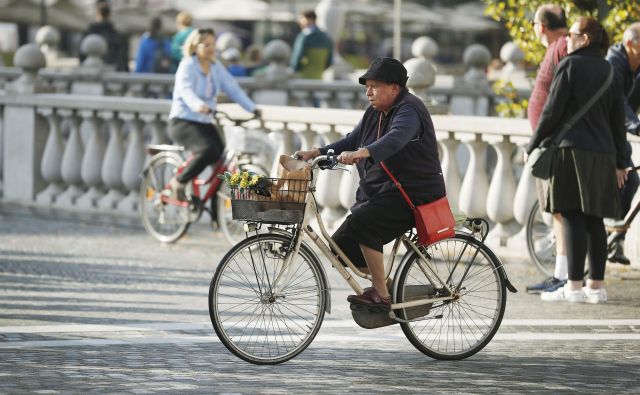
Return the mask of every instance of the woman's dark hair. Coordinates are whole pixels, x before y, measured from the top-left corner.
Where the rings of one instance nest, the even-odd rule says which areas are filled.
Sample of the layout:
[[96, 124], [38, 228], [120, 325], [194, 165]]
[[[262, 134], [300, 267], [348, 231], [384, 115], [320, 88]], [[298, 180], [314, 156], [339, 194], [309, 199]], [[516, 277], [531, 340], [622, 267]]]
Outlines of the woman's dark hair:
[[579, 17], [577, 21], [580, 33], [585, 34], [590, 38], [590, 46], [598, 46], [604, 54], [608, 50], [610, 42], [609, 37], [607, 33], [600, 23], [596, 20], [592, 18], [588, 17]]
[[317, 19], [317, 15], [316, 15], [315, 11], [311, 10], [307, 10], [301, 13], [301, 15], [305, 17], [305, 18], [309, 20], [314, 21]]
[[157, 17], [155, 17], [150, 20], [149, 35], [154, 38], [155, 38], [159, 37], [161, 32], [162, 26], [162, 22], [161, 18]]

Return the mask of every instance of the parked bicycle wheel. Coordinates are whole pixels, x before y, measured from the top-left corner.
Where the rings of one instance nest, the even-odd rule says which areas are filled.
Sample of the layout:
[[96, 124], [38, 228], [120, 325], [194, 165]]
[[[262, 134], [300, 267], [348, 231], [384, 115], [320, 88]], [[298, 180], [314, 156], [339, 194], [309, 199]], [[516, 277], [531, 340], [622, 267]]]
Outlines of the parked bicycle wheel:
[[309, 247], [304, 244], [288, 266], [284, 268], [285, 258], [292, 247], [292, 237], [278, 234], [255, 235], [244, 240], [232, 248], [221, 261], [211, 282], [209, 293], [209, 309], [211, 321], [220, 340], [233, 354], [246, 361], [256, 364], [276, 364], [289, 360], [304, 350], [312, 341], [320, 329], [327, 303], [327, 283], [319, 261]]
[[539, 208], [539, 204], [536, 200], [527, 219], [526, 230], [526, 235], [527, 247], [529, 255], [536, 266], [545, 276], [553, 276], [554, 272], [556, 252], [556, 243], [550, 219], [545, 219], [542, 212]]
[[[218, 226], [231, 246], [236, 244], [246, 237], [242, 221], [232, 220], [231, 199], [228, 187], [223, 184], [218, 191], [216, 202], [217, 206], [216, 211]], [[261, 166], [253, 163], [245, 163], [237, 165], [240, 171], [248, 171], [262, 176], [266, 176], [270, 173]], [[265, 233], [267, 228], [263, 226], [264, 231]]]
[[[188, 229], [190, 222], [190, 208], [163, 202], [161, 194], [168, 188], [169, 182], [182, 162], [182, 158], [177, 155], [169, 153], [160, 153], [153, 157], [141, 181], [139, 200], [139, 209], [143, 224], [147, 232], [156, 239], [162, 242], [171, 243], [179, 239]], [[189, 182], [188, 187], [192, 186]]]
[[[401, 324], [401, 328], [408, 339], [418, 350], [433, 358], [445, 360], [459, 360], [473, 355], [485, 347], [494, 336], [500, 325], [504, 314], [506, 302], [506, 283], [501, 263], [491, 250], [472, 236], [458, 233], [452, 238], [446, 239], [429, 246], [423, 250], [437, 276], [458, 296], [452, 300], [434, 303], [430, 306], [424, 306], [399, 310], [399, 316], [413, 321]], [[431, 288], [434, 297], [444, 297], [449, 296], [434, 278], [427, 278], [428, 269], [420, 262], [418, 255], [414, 252], [408, 257], [405, 265], [401, 266], [395, 298], [395, 303], [410, 300], [411, 289], [422, 288]], [[422, 313], [416, 317], [415, 309], [422, 309]]]

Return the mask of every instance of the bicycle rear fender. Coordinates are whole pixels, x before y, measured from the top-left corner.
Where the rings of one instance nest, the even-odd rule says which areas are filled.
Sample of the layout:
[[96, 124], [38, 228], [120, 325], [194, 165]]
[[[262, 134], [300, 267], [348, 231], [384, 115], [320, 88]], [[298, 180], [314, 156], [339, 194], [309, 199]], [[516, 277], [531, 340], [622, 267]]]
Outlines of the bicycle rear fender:
[[[495, 255], [492, 250], [483, 243], [478, 240], [469, 233], [465, 232], [456, 231], [456, 236], [468, 237], [472, 238], [482, 245], [486, 247], [488, 251], [487, 252], [492, 255], [492, 258], [496, 259], [499, 263], [498, 269], [502, 274], [504, 278], [506, 288], [512, 293], [517, 293], [517, 289], [513, 286], [508, 277], [501, 260]], [[417, 253], [414, 251], [410, 251], [404, 255], [395, 273], [396, 273], [393, 283], [393, 292], [392, 296], [396, 295], [397, 293], [399, 277], [399, 273], [401, 273], [407, 263], [412, 256]]]

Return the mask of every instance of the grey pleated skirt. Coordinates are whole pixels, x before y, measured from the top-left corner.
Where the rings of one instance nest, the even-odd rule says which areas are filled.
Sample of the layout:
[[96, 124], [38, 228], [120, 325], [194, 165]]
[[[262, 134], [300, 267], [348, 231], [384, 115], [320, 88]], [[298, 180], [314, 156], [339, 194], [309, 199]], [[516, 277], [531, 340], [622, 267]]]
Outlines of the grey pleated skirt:
[[600, 218], [618, 218], [621, 212], [621, 205], [617, 185], [615, 155], [569, 148], [564, 148], [559, 150], [554, 159], [552, 177], [546, 182], [538, 183], [537, 187], [540, 200], [544, 199], [544, 210], [551, 213], [577, 211]]

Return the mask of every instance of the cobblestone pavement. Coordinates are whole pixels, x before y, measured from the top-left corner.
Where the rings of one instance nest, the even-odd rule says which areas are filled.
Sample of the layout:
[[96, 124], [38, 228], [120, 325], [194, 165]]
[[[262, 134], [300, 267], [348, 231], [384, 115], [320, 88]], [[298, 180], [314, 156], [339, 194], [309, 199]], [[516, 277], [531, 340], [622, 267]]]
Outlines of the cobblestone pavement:
[[228, 247], [219, 235], [199, 225], [175, 245], [162, 245], [149, 238], [138, 225], [113, 225], [101, 218], [70, 219], [68, 215], [44, 215], [6, 206], [0, 208], [0, 393], [156, 393], [376, 393], [380, 392], [437, 393], [478, 393], [502, 391], [513, 393], [640, 393], [640, 273], [618, 265], [609, 265], [606, 283], [611, 303], [604, 305], [543, 304], [537, 297], [523, 292], [527, 283], [542, 278], [526, 259], [505, 258], [505, 266], [512, 281], [521, 292], [509, 295], [505, 317], [497, 336], [482, 352], [467, 360], [455, 362], [435, 361], [417, 351], [406, 339], [397, 325], [369, 331], [359, 328], [351, 319], [346, 297], [349, 293], [335, 272], [327, 268], [332, 286], [332, 313], [326, 316], [320, 333], [309, 348], [293, 360], [279, 366], [253, 366], [232, 356], [218, 340], [208, 319], [207, 296], [209, 282], [217, 264]]

